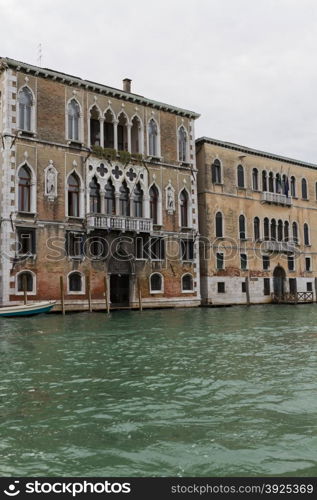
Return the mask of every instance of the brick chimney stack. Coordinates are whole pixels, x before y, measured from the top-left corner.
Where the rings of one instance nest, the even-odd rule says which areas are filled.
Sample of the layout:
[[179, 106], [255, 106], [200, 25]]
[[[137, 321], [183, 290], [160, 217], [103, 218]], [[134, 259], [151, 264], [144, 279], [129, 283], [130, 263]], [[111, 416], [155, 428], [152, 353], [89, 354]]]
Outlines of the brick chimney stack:
[[129, 93], [131, 93], [131, 84], [132, 80], [128, 78], [124, 78], [126, 79], [123, 79], [123, 91]]

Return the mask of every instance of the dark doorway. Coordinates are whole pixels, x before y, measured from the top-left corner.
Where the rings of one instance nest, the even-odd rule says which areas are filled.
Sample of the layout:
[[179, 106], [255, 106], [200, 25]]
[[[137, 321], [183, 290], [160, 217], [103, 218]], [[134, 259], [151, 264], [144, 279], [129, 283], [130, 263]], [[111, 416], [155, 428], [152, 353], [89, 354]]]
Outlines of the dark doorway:
[[290, 294], [291, 294], [295, 295], [297, 292], [297, 282], [296, 278], [289, 278], [289, 288]]
[[110, 299], [112, 304], [120, 304], [124, 306], [129, 304], [129, 288], [130, 284], [129, 275], [113, 274], [110, 278]]
[[274, 270], [273, 275], [273, 281], [274, 295], [279, 298], [281, 298], [284, 296], [285, 286], [285, 281], [286, 275], [285, 271], [281, 266], [277, 266]]

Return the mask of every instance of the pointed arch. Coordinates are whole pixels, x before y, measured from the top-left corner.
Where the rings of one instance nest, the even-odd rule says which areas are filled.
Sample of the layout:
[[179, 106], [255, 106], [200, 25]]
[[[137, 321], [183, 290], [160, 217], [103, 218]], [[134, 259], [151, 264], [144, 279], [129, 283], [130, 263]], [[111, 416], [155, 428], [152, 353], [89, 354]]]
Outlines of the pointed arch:
[[189, 146], [188, 133], [186, 129], [183, 124], [178, 127], [177, 135], [178, 155], [178, 160], [181, 162], [186, 163], [188, 162], [189, 150]]
[[129, 119], [125, 111], [121, 110], [118, 114], [117, 119], [117, 137], [118, 147], [117, 147], [119, 151], [129, 151], [129, 142], [128, 133]]
[[185, 186], [180, 192], [179, 195], [179, 221], [180, 227], [191, 227], [192, 225], [191, 212], [191, 203], [190, 194]]
[[133, 215], [136, 217], [143, 217], [143, 191], [141, 187], [140, 182], [138, 182], [135, 186], [133, 192]]
[[27, 132], [35, 132], [35, 121], [36, 111], [35, 107], [36, 105], [36, 101], [34, 93], [32, 89], [25, 83], [18, 91], [18, 100], [17, 115], [18, 113], [17, 122], [20, 130]]
[[104, 138], [103, 147], [112, 149], [117, 147], [116, 146], [114, 140], [114, 128], [116, 123], [116, 119], [115, 114], [111, 106], [108, 106], [104, 112], [103, 115], [104, 120], [103, 125], [104, 131], [103, 129], [103, 134]]
[[135, 113], [132, 117], [131, 120], [131, 153], [143, 154], [143, 123], [139, 115]]
[[150, 185], [149, 190], [150, 213], [150, 218], [154, 219], [153, 220], [153, 224], [158, 225], [162, 225], [162, 196], [161, 191], [158, 185], [154, 182]]
[[23, 212], [36, 213], [36, 183], [37, 181], [35, 171], [29, 162], [26, 160], [20, 164], [17, 168], [16, 173], [16, 184], [17, 188], [16, 190], [17, 194], [16, 201], [16, 210], [19, 212]]
[[100, 213], [101, 211], [101, 202], [100, 189], [100, 185], [97, 181], [97, 179], [95, 175], [91, 180], [89, 184], [89, 194], [90, 208], [89, 212], [92, 213]]
[[83, 181], [80, 175], [75, 168], [68, 175], [66, 181], [66, 194], [65, 199], [67, 199], [66, 208], [66, 216], [71, 217], [83, 217], [84, 192], [83, 187]]
[[108, 180], [104, 187], [105, 193], [104, 192], [105, 202], [105, 213], [108, 215], [113, 215], [116, 213], [115, 192], [115, 187], [110, 177]]
[[68, 100], [66, 110], [66, 135], [68, 140], [71, 141], [80, 142], [82, 139], [82, 108], [78, 100], [73, 96]]
[[147, 127], [148, 149], [148, 155], [154, 157], [160, 157], [160, 130], [159, 125], [157, 121], [154, 117], [151, 117], [148, 121]]
[[89, 120], [88, 127], [88, 143], [89, 147], [94, 146], [101, 146], [101, 120], [102, 114], [100, 109], [98, 105], [95, 103], [90, 106], [88, 112], [88, 116]]

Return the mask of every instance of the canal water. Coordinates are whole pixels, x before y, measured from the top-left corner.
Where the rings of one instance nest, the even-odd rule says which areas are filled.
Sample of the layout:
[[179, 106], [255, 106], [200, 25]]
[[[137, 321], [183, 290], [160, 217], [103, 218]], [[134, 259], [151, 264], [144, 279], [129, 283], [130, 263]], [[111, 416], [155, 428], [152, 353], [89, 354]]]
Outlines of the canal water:
[[317, 305], [265, 306], [164, 310], [137, 312], [114, 312], [108, 317], [102, 313], [61, 315], [45, 315], [33, 318], [0, 320], [0, 475], [43, 476], [267, 476], [317, 476]]

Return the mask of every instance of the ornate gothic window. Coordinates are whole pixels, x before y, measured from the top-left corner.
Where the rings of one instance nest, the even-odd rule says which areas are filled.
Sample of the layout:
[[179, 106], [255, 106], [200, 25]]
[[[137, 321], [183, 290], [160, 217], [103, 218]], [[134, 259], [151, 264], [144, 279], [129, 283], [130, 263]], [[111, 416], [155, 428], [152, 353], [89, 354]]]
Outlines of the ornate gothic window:
[[181, 223], [181, 227], [188, 227], [188, 195], [186, 190], [184, 189], [183, 189], [180, 194], [180, 207]]
[[26, 87], [25, 87], [20, 90], [19, 95], [19, 129], [26, 131], [31, 131], [32, 125], [32, 113], [33, 99], [31, 91]]
[[109, 179], [105, 187], [105, 208], [106, 214], [110, 215], [115, 214], [115, 189], [110, 179]]
[[153, 219], [153, 224], [158, 224], [158, 201], [159, 195], [157, 187], [154, 185], [152, 185], [149, 192], [150, 200], [150, 218]]
[[25, 165], [19, 169], [18, 178], [18, 210], [22, 212], [31, 212], [31, 173], [29, 168]]
[[80, 107], [78, 103], [75, 99], [73, 99], [69, 102], [68, 107], [68, 139], [71, 140], [75, 141], [79, 141], [79, 129], [80, 111]]
[[139, 183], [135, 186], [134, 191], [133, 201], [134, 209], [134, 216], [137, 217], [142, 217], [143, 215], [143, 192]]
[[130, 207], [129, 190], [125, 181], [124, 181], [121, 186], [119, 191], [120, 213], [121, 215], [126, 216], [130, 216]]
[[157, 125], [154, 119], [149, 120], [148, 130], [149, 150], [149, 155], [154, 157], [158, 155], [158, 132]]
[[79, 201], [80, 193], [80, 182], [78, 176], [74, 173], [68, 177], [68, 216], [73, 217], [79, 217], [80, 215], [80, 199]]
[[89, 185], [90, 190], [89, 194], [90, 202], [90, 212], [93, 213], [100, 213], [101, 204], [100, 195], [100, 187], [95, 176], [94, 176]]
[[215, 159], [212, 165], [211, 172], [212, 170], [212, 182], [218, 184], [222, 183], [221, 182], [221, 164], [219, 160], [217, 159]]
[[179, 155], [179, 161], [184, 162], [188, 161], [187, 160], [187, 135], [184, 127], [182, 125], [179, 129], [178, 134]]

